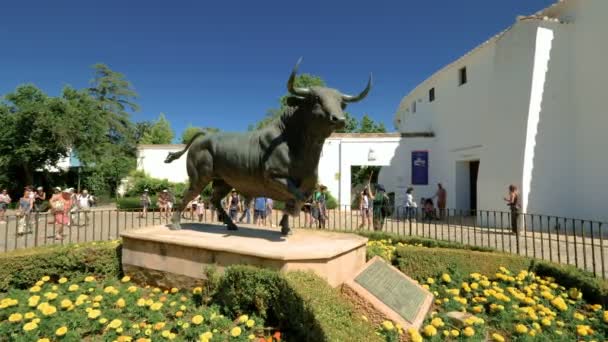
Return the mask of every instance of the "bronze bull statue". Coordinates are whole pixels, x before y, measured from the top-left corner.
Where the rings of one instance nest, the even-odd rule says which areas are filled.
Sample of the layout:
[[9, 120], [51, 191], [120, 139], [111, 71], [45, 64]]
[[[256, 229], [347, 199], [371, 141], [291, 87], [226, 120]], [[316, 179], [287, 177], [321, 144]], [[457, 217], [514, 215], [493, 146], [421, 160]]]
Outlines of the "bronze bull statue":
[[171, 229], [180, 229], [180, 217], [185, 205], [198, 195], [209, 182], [213, 182], [212, 204], [217, 208], [229, 230], [236, 230], [237, 226], [226, 213], [220, 202], [234, 187], [246, 198], [247, 206], [255, 196], [262, 196], [285, 202], [285, 207], [280, 223], [282, 235], [291, 234], [288, 221], [288, 215], [297, 215], [306, 199], [310, 197], [317, 184], [317, 169], [324, 141], [332, 132], [345, 126], [345, 116], [343, 112], [348, 102], [357, 102], [366, 97], [371, 88], [372, 76], [370, 75], [367, 86], [358, 96], [344, 95], [336, 89], [321, 87], [299, 88], [294, 86], [295, 78], [301, 58], [294, 68], [287, 83], [289, 94], [285, 111], [269, 125], [256, 131], [244, 133], [218, 133], [204, 136], [202, 132], [195, 135], [181, 152], [170, 153], [164, 162], [169, 163], [177, 159], [187, 151], [187, 168], [190, 184], [173, 215]]

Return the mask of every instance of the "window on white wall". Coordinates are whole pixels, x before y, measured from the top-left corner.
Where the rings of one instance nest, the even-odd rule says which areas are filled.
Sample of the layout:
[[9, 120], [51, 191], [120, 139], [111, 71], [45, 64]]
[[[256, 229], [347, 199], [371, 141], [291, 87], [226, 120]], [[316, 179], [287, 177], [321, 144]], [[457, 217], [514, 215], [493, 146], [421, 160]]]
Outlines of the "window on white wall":
[[459, 69], [459, 86], [467, 83], [467, 71], [466, 67], [462, 67], [464, 68]]
[[411, 107], [411, 111], [412, 113], [416, 113], [416, 101], [415, 99], [412, 103]]
[[429, 91], [429, 102], [433, 102], [435, 99], [435, 88], [431, 88]]

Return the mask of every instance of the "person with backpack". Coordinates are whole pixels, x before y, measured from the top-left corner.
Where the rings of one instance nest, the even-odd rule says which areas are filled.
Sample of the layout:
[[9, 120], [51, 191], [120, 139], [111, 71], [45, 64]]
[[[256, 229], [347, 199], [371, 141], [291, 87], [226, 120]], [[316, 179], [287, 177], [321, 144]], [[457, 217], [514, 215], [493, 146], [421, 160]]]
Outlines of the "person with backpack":
[[386, 217], [392, 215], [392, 210], [389, 197], [386, 195], [386, 191], [383, 185], [380, 184], [376, 184], [376, 193], [370, 192], [370, 194], [373, 199], [373, 226], [375, 231], [379, 231], [383, 229], [383, 227]]

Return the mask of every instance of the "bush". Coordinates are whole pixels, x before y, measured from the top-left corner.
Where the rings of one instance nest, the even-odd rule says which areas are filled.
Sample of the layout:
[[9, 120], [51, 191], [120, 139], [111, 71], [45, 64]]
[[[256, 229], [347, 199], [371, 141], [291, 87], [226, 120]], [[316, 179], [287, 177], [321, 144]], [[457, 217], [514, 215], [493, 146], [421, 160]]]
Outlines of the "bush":
[[130, 185], [129, 189], [125, 195], [127, 197], [139, 197], [145, 189], [149, 190], [150, 195], [156, 194], [162, 192], [162, 190], [167, 189], [177, 196], [181, 196], [188, 185], [185, 183], [173, 183], [165, 179], [160, 179], [149, 177], [140, 171], [131, 173], [130, 178]]
[[12, 251], [0, 255], [0, 292], [4, 292], [12, 288], [26, 288], [30, 286], [42, 277], [46, 275], [56, 279], [62, 276], [73, 278], [83, 277], [90, 274], [106, 277], [117, 277], [121, 275], [121, 245], [117, 242], [91, 242], [91, 243], [60, 246], [48, 246]]
[[595, 276], [590, 272], [585, 271], [571, 265], [563, 265], [551, 263], [543, 261], [534, 261], [531, 266], [530, 270], [540, 275], [550, 277], [557, 279], [560, 284], [566, 287], [574, 287], [580, 289], [586, 299], [591, 302], [598, 303], [608, 306], [608, 282]]
[[[117, 209], [122, 210], [136, 210], [143, 209], [139, 197], [124, 197], [116, 199], [116, 205]], [[157, 208], [156, 204], [157, 200], [156, 196], [150, 196], [151, 204], [149, 209], [155, 209]]]
[[322, 279], [311, 273], [299, 272], [280, 274], [273, 271], [247, 266], [232, 266], [227, 268], [224, 276], [220, 282], [214, 299], [227, 310], [229, 315], [238, 315], [245, 312], [254, 312], [266, 319], [266, 323], [275, 324], [292, 340], [299, 341], [346, 341], [357, 335], [359, 340], [374, 341], [379, 339], [370, 325], [362, 321], [355, 313], [353, 307]]
[[495, 249], [484, 247], [464, 245], [457, 242], [451, 242], [411, 236], [400, 236], [400, 235], [383, 232], [373, 232], [362, 231], [356, 233], [360, 235], [364, 236], [372, 240], [390, 240], [395, 243], [401, 243], [413, 245], [420, 245], [431, 248], [440, 248], [463, 249], [478, 251], [495, 252]]

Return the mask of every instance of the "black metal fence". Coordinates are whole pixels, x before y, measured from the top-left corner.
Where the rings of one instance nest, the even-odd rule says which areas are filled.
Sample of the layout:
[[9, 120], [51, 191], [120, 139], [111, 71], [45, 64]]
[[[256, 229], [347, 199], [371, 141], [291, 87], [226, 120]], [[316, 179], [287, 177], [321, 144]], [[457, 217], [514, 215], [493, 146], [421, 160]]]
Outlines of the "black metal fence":
[[[579, 267], [605, 279], [608, 275], [606, 265], [604, 240], [608, 233], [605, 222], [532, 214], [518, 214], [513, 222], [510, 212], [480, 210], [476, 211], [447, 209], [424, 212], [420, 207], [414, 211], [400, 206], [394, 210], [391, 216], [386, 218], [380, 230], [403, 236], [414, 236], [461, 243], [465, 245], [490, 248], [507, 253], [522, 255]], [[17, 249], [47, 245], [118, 239], [122, 231], [169, 223], [170, 215], [154, 210], [144, 214], [139, 210], [123, 211], [114, 209], [100, 210], [93, 209], [89, 211], [76, 211], [70, 214], [69, 225], [55, 223], [56, 219], [51, 213], [32, 213], [26, 216], [6, 215], [4, 223], [0, 223], [0, 251], [5, 252]], [[327, 211], [324, 223], [314, 219], [310, 213], [303, 212], [298, 216], [290, 218], [291, 228], [317, 228], [342, 231], [374, 230], [373, 215], [365, 216], [363, 212], [344, 206]], [[255, 223], [254, 213], [238, 213], [237, 220], [242, 218], [243, 223], [258, 224], [271, 227], [277, 225], [282, 215], [281, 211], [275, 210], [267, 217]], [[195, 212], [186, 211], [183, 215], [186, 222], [219, 223], [217, 215], [210, 210]], [[517, 223], [517, 232], [512, 228]]]

